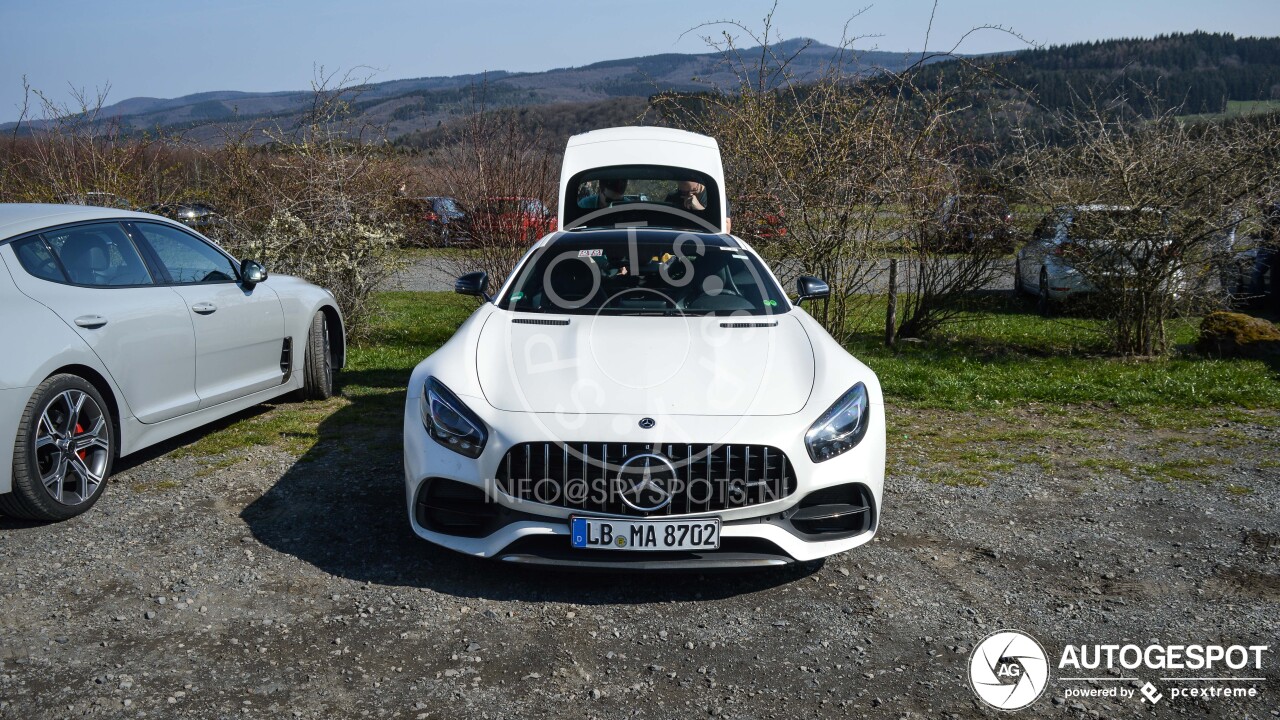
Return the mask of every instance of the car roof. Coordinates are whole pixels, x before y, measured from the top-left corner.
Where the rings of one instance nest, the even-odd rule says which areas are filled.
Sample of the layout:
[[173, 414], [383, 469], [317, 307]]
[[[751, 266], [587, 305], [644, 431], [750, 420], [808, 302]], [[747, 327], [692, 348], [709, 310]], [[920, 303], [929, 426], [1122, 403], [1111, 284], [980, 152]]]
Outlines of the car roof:
[[568, 148], [600, 142], [635, 141], [660, 141], [685, 143], [718, 150], [717, 141], [707, 136], [671, 128], [648, 126], [625, 126], [595, 130], [570, 137], [567, 143]]
[[47, 204], [20, 204], [0, 203], [0, 240], [57, 225], [85, 221], [128, 218], [169, 221], [156, 215], [107, 207]]

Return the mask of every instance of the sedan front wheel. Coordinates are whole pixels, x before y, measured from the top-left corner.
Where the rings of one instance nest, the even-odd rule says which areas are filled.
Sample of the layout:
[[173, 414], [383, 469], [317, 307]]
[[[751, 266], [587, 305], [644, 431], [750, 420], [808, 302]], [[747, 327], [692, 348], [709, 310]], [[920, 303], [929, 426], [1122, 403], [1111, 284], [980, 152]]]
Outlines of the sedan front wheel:
[[308, 335], [304, 359], [304, 384], [302, 392], [303, 398], [309, 400], [324, 400], [334, 395], [334, 371], [329, 332], [329, 328], [323, 310], [314, 315]]
[[116, 451], [115, 428], [105, 402], [96, 388], [78, 375], [60, 374], [48, 378], [34, 392], [23, 414], [15, 442], [11, 493], [0, 496], [0, 512], [12, 516], [44, 521], [61, 521], [83, 513], [95, 504], [104, 491]]

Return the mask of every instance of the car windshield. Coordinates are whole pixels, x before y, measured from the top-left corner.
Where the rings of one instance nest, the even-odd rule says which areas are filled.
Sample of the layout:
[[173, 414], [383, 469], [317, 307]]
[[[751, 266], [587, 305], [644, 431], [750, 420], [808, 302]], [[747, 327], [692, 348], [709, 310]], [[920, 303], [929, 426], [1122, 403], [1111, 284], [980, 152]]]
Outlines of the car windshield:
[[579, 229], [630, 226], [642, 226], [692, 230], [696, 232], [720, 232], [720, 189], [714, 179], [704, 173], [678, 167], [645, 165], [641, 166], [614, 166], [591, 169], [577, 174], [570, 179], [566, 186], [564, 221], [566, 229]]
[[436, 198], [433, 203], [433, 210], [437, 213], [442, 215], [446, 214], [450, 215], [461, 214], [456, 202], [453, 198]]
[[563, 235], [526, 258], [505, 296], [497, 300], [501, 309], [535, 313], [679, 316], [690, 315], [769, 315], [789, 309], [784, 295], [757, 257], [722, 236], [664, 231], [588, 231]]

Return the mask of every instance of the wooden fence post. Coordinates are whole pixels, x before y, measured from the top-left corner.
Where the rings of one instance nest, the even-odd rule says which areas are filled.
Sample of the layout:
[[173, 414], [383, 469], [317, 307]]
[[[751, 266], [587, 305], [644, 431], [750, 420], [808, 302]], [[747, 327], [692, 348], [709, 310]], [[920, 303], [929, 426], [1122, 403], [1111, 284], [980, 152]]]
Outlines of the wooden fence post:
[[889, 259], [889, 268], [887, 308], [885, 330], [885, 344], [889, 347], [895, 346], [896, 340], [896, 322], [897, 300], [896, 288], [897, 278], [897, 259]]

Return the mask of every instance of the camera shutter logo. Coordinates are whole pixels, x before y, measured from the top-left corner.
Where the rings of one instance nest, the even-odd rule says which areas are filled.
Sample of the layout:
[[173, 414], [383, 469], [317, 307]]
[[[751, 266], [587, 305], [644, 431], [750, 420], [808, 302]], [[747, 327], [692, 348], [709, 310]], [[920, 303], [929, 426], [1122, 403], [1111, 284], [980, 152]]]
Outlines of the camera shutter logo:
[[985, 637], [974, 649], [969, 660], [969, 677], [971, 687], [978, 698], [991, 707], [1001, 710], [1016, 710], [1029, 706], [1043, 694], [1049, 679], [1049, 666], [1047, 656], [1042, 646], [1031, 636], [1016, 630], [1002, 630]]

